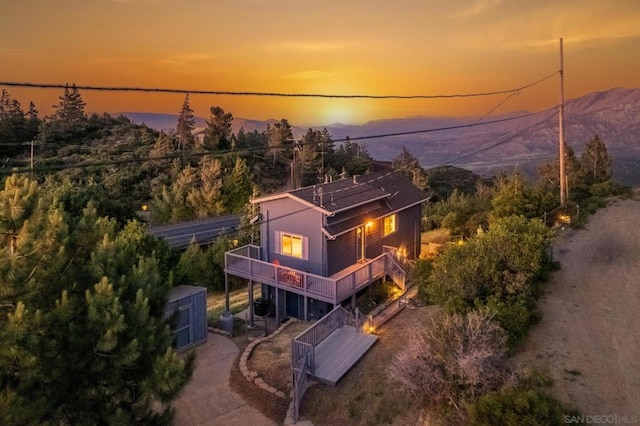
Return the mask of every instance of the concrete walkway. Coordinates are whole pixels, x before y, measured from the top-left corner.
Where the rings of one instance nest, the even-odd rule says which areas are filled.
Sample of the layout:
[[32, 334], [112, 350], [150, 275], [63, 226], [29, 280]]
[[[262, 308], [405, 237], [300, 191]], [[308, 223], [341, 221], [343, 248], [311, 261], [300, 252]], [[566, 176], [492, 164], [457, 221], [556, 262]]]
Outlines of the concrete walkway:
[[176, 409], [175, 424], [179, 425], [244, 426], [264, 426], [277, 424], [264, 416], [261, 412], [247, 404], [242, 397], [231, 390], [229, 386], [230, 372], [234, 361], [239, 351], [235, 343], [226, 337], [215, 334], [209, 333], [207, 337], [207, 342], [196, 348], [197, 355], [195, 371], [190, 382], [185, 388], [180, 396], [173, 404]]

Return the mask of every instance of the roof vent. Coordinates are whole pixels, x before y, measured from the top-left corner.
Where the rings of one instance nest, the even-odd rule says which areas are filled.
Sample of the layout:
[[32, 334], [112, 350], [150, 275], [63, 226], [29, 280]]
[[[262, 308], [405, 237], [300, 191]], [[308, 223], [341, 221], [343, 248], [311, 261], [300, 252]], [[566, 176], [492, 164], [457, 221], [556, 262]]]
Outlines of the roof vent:
[[352, 180], [353, 178], [353, 183], [355, 184], [359, 183], [357, 181], [357, 175], [353, 175]]

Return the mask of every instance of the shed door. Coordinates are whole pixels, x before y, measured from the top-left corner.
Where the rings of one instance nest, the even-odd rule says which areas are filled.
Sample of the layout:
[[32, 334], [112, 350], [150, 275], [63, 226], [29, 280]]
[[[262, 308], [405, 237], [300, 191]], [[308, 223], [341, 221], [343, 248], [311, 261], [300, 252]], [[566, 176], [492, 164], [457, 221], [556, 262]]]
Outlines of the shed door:
[[174, 337], [177, 349], [192, 345], [194, 341], [193, 330], [192, 324], [193, 324], [192, 304], [189, 304], [179, 307], [176, 322], [176, 326], [174, 332]]

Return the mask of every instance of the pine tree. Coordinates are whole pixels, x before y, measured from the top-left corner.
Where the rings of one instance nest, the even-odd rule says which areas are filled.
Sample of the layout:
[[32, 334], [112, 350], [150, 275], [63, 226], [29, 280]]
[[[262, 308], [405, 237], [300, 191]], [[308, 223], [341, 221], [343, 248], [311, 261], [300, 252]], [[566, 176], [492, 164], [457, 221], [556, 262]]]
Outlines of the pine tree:
[[98, 217], [95, 209], [89, 205], [80, 217], [69, 216], [60, 207], [58, 201], [45, 194], [31, 180], [11, 176], [1, 192], [3, 238], [11, 240], [0, 246], [0, 424], [135, 424], [142, 423], [165, 424], [171, 420], [172, 411], [169, 403], [186, 383], [192, 371], [193, 358], [180, 359], [171, 348], [172, 339], [164, 312], [166, 296], [172, 279], [161, 272], [141, 224], [134, 221], [119, 231], [114, 221]]
[[210, 108], [210, 118], [206, 121], [207, 125], [207, 128], [205, 132], [205, 147], [212, 149], [227, 149], [231, 147], [232, 129], [232, 125], [233, 117], [231, 113], [227, 113], [221, 108], [217, 106]]
[[194, 142], [193, 131], [195, 128], [195, 121], [194, 112], [190, 106], [189, 101], [189, 96], [187, 93], [182, 108], [179, 115], [176, 129], [176, 133], [178, 140], [178, 149], [183, 150], [191, 148]]
[[285, 118], [273, 124], [273, 126], [267, 125], [268, 145], [273, 156], [273, 167], [277, 166], [276, 165], [277, 158], [284, 153], [285, 153], [288, 147], [292, 147], [293, 143], [293, 136], [290, 124]]
[[203, 157], [198, 166], [199, 185], [192, 188], [187, 196], [187, 201], [198, 217], [205, 217], [222, 214], [224, 210], [222, 195], [223, 181], [221, 161], [214, 159], [210, 159]]
[[587, 181], [589, 184], [605, 182], [611, 178], [612, 160], [607, 151], [606, 144], [596, 135], [587, 143], [586, 148], [581, 157], [581, 163], [586, 175]]
[[18, 100], [13, 98], [5, 89], [0, 94], [0, 141], [5, 145], [3, 148], [3, 154], [10, 156], [20, 154], [26, 150], [24, 143], [32, 140], [27, 133], [27, 121], [24, 113]]
[[149, 156], [153, 158], [164, 157], [172, 153], [173, 152], [173, 148], [171, 139], [165, 132], [161, 132], [149, 153]]
[[38, 116], [38, 112], [33, 102], [30, 102], [28, 110], [26, 116], [27, 121], [26, 124], [26, 133], [25, 131], [26, 140], [32, 140], [37, 137], [41, 121]]
[[232, 171], [224, 180], [223, 195], [224, 199], [225, 211], [229, 213], [238, 213], [243, 212], [247, 205], [253, 189], [253, 185], [251, 175], [246, 163], [243, 159], [237, 158]]
[[86, 105], [74, 83], [71, 87], [65, 85], [65, 90], [63, 96], [59, 97], [59, 103], [53, 106], [55, 113], [52, 118], [55, 120], [59, 120], [70, 125], [82, 123], [86, 121], [87, 117], [84, 111]]

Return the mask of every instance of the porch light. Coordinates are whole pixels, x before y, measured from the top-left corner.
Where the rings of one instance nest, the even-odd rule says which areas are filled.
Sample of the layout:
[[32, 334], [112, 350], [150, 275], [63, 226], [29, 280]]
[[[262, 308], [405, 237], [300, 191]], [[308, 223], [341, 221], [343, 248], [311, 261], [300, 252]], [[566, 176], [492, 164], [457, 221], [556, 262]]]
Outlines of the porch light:
[[372, 227], [373, 225], [373, 221], [368, 221], [365, 225], [366, 228], [368, 229]]

